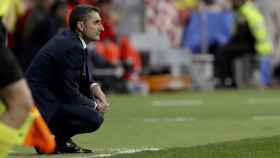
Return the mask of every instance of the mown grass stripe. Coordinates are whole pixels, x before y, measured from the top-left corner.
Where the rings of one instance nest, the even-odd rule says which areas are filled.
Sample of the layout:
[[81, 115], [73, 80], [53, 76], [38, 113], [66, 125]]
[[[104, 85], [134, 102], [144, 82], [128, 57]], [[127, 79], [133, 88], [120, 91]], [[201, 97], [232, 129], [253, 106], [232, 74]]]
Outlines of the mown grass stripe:
[[167, 117], [163, 118], [144, 118], [144, 122], [154, 123], [158, 123], [160, 122], [164, 123], [165, 121], [165, 123], [172, 122], [185, 122], [194, 121], [195, 119], [196, 118], [188, 117], [173, 117], [175, 118], [170, 117]]
[[162, 150], [158, 151], [147, 151], [126, 155], [128, 154], [115, 155], [110, 158], [279, 158], [280, 154], [280, 135], [275, 137], [263, 138], [256, 138], [246, 139], [234, 141], [225, 142], [200, 146], [190, 147], [176, 147]]
[[258, 104], [279, 104], [280, 102], [280, 98], [250, 98], [247, 100], [247, 104], [255, 105]]
[[255, 120], [280, 120], [280, 115], [276, 115], [278, 116], [253, 116], [252, 119]]
[[152, 106], [159, 107], [183, 107], [198, 106], [204, 104], [202, 100], [156, 100], [152, 101]]

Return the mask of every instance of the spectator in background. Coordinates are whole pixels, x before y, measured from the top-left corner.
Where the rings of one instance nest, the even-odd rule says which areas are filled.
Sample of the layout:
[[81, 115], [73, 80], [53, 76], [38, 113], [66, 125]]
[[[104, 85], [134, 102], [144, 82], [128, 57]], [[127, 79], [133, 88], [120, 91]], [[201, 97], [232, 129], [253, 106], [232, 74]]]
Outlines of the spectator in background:
[[141, 81], [140, 77], [140, 73], [142, 69], [142, 64], [139, 52], [134, 48], [131, 42], [128, 37], [122, 37], [122, 39], [120, 41], [120, 46], [121, 54], [120, 58], [124, 67], [124, 73], [123, 78], [126, 82], [126, 87], [127, 85], [128, 92], [136, 94], [147, 94], [148, 88], [148, 87], [145, 82]]
[[[32, 0], [3, 0], [2, 2], [1, 0], [0, 11], [0, 15], [3, 23], [5, 23], [6, 27], [7, 35], [5, 36], [8, 36], [7, 41], [5, 41], [8, 45], [9, 48], [13, 48], [14, 46], [13, 39], [16, 28], [16, 24], [20, 16], [22, 16], [29, 8], [31, 4], [32, 6]], [[17, 55], [16, 53], [15, 51], [15, 55]], [[7, 10], [6, 12], [4, 11]]]
[[27, 7], [21, 0], [3, 0], [2, 2], [1, 0], [0, 10], [0, 14], [2, 21], [5, 25], [7, 30], [7, 32], [13, 33], [15, 31], [15, 27], [18, 17], [19, 16], [23, 14], [26, 11]]
[[221, 87], [236, 87], [236, 86], [233, 68], [233, 63], [234, 59], [245, 54], [257, 54], [259, 58], [260, 80], [260, 87], [266, 87], [270, 84], [271, 80], [271, 61], [270, 56], [272, 52], [272, 43], [269, 38], [263, 15], [260, 12], [253, 3], [249, 0], [231, 0], [234, 10], [236, 14], [236, 23], [235, 30], [233, 36], [228, 44], [220, 49], [217, 53], [216, 60], [217, 58], [218, 69], [217, 73], [218, 79], [218, 86]]
[[178, 13], [175, 6], [175, 2], [171, 0], [162, 0], [158, 2], [157, 11], [157, 26], [160, 33], [166, 34], [171, 43], [171, 46], [176, 47], [180, 46], [179, 45], [180, 38], [179, 37], [179, 24]]
[[118, 45], [114, 42], [109, 40], [104, 40], [106, 41], [98, 42], [96, 44], [96, 49], [99, 54], [100, 52], [100, 55], [104, 57], [111, 65], [117, 66], [121, 64], [120, 57], [120, 53], [121, 53]]
[[120, 49], [121, 53], [120, 54], [120, 58], [124, 67], [125, 70], [124, 79], [129, 81], [138, 80], [139, 80], [139, 74], [142, 68], [142, 65], [139, 53], [133, 46], [128, 37], [122, 37], [122, 39], [120, 41]]
[[26, 41], [25, 34], [26, 36], [25, 29], [26, 22], [29, 16], [30, 16], [36, 5], [36, 0], [28, 0], [29, 4], [29, 6], [26, 12], [18, 18], [18, 20], [16, 24], [16, 27], [13, 40], [14, 44], [14, 47], [11, 48], [14, 50], [15, 55], [18, 60], [18, 61], [21, 66], [23, 65], [21, 60], [23, 56], [24, 52], [25, 54]]
[[180, 39], [180, 29], [178, 17], [178, 13], [176, 9], [175, 2], [171, 0], [158, 0], [160, 1], [154, 0], [145, 0], [146, 12], [147, 20], [146, 24], [148, 25], [146, 27], [148, 31], [150, 30], [154, 30], [167, 37], [172, 47], [179, 47]]
[[95, 47], [96, 53], [104, 60], [106, 64], [98, 65], [96, 64], [101, 62], [95, 60], [99, 58], [91, 58], [93, 59], [93, 63], [95, 70], [93, 70], [95, 75], [95, 79], [98, 80], [102, 81], [103, 85], [104, 88], [106, 92], [126, 92], [125, 88], [124, 83], [122, 79], [123, 74], [118, 74], [119, 70], [123, 71], [122, 65], [120, 57], [121, 53], [121, 51], [118, 45], [114, 42], [109, 40], [107, 40], [100, 42], [96, 42]]
[[[35, 0], [34, 3], [35, 3], [33, 8], [23, 17], [22, 21], [19, 21], [22, 23], [18, 23], [17, 31], [16, 40], [15, 51], [18, 57], [19, 63], [20, 63], [23, 70], [24, 71], [26, 70], [29, 65], [29, 64], [36, 52], [45, 41], [46, 43], [46, 38], [49, 38], [50, 35], [44, 29], [43, 31], [39, 30], [40, 26], [46, 17], [51, 14], [51, 9], [54, 4], [55, 0], [45, 0], [43, 1], [39, 0]], [[46, 27], [47, 29], [47, 26], [43, 26]]]
[[194, 53], [208, 53], [215, 54], [217, 48], [222, 46], [228, 42], [231, 36], [231, 32], [233, 24], [233, 14], [229, 11], [222, 8], [217, 4], [215, 0], [204, 0], [199, 2], [199, 10], [195, 11], [192, 13], [188, 23], [185, 23], [182, 39], [182, 47], [190, 49]]
[[[140, 77], [139, 77], [141, 69], [142, 69], [142, 65], [139, 53], [133, 46], [127, 36], [122, 37], [118, 43], [113, 42], [109, 40], [106, 40], [102, 42], [96, 42], [94, 47], [91, 42], [89, 49], [96, 58], [92, 58], [93, 62], [95, 77], [96, 80], [101, 80], [103, 84], [104, 89], [108, 92], [117, 92], [121, 93], [128, 92], [127, 86], [126, 85], [133, 82], [140, 82]], [[103, 60], [105, 62], [99, 62]]]
[[[25, 79], [23, 78], [23, 74], [18, 63], [12, 53], [7, 47], [7, 30], [13, 29], [17, 17], [13, 17], [12, 15], [16, 16], [15, 15], [18, 5], [23, 5], [22, 7], [26, 6], [22, 1], [12, 0], [2, 0], [0, 8], [0, 62], [1, 66], [0, 67], [0, 109], [1, 113], [0, 120], [0, 157], [2, 158], [6, 157], [6, 156], [13, 145], [22, 145], [33, 123], [34, 119], [32, 114], [31, 109], [34, 104], [32, 96]], [[42, 140], [40, 147], [44, 146], [46, 142]], [[39, 112], [36, 117], [40, 117]], [[38, 136], [37, 134], [39, 140], [42, 135]], [[36, 130], [31, 132], [37, 132]]]

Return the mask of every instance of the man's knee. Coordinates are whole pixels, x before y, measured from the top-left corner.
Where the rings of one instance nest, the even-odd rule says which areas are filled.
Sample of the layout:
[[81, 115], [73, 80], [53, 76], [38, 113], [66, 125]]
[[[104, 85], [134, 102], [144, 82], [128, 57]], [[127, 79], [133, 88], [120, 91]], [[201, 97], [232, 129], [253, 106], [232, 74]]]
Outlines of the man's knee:
[[103, 115], [102, 117], [99, 113], [96, 117], [92, 117], [90, 121], [88, 123], [88, 132], [93, 132], [100, 128], [100, 127], [102, 124], [104, 120]]

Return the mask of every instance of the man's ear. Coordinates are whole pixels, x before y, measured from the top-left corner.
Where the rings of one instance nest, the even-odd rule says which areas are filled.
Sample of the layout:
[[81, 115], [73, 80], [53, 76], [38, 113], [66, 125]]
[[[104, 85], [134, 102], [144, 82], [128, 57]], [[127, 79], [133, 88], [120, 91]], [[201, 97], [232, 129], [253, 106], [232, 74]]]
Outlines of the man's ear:
[[77, 23], [77, 27], [78, 31], [82, 32], [84, 29], [84, 23], [80, 21], [80, 22]]

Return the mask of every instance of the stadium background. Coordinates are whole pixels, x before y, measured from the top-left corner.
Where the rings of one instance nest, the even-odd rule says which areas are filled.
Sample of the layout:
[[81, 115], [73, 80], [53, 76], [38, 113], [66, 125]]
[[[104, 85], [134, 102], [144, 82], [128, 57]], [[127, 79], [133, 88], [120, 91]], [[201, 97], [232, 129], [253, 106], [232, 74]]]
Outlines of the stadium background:
[[[255, 0], [254, 3], [259, 7], [265, 18], [274, 48], [272, 56], [273, 62], [273, 79], [271, 85], [263, 87], [259, 83], [259, 71], [256, 66], [248, 65], [246, 57], [236, 62], [236, 69], [238, 85], [232, 89], [216, 89], [213, 73], [213, 58], [208, 52], [208, 33], [212, 30], [204, 25], [196, 29], [202, 37], [198, 44], [199, 48], [183, 47], [182, 35], [188, 20], [194, 12], [221, 11], [231, 11], [227, 0], [216, 0], [214, 4], [206, 5], [210, 0], [199, 2], [195, 0], [101, 0], [97, 2], [93, 0], [70, 1], [57, 0], [27, 0], [31, 8], [26, 12], [17, 16], [17, 23], [8, 17], [9, 27], [9, 45], [14, 51], [24, 70], [25, 70], [39, 48], [53, 35], [65, 28], [70, 10], [78, 3], [97, 3], [102, 11], [106, 31], [102, 36], [102, 41], [88, 45], [93, 55], [94, 70], [93, 74], [103, 85], [109, 97], [112, 109], [106, 116], [106, 121], [103, 127], [95, 134], [81, 135], [75, 138], [78, 142], [96, 150], [95, 154], [87, 155], [39, 156], [43, 157], [93, 157], [114, 155], [118, 157], [230, 157], [236, 158], [241, 157], [279, 157], [279, 136], [280, 128], [278, 124], [280, 117], [278, 90], [279, 68], [280, 59], [279, 50], [280, 25], [279, 18], [280, 14], [279, 10], [280, 2], [272, 0]], [[9, 157], [38, 157], [32, 149], [17, 147], [12, 150]], [[124, 154], [141, 151], [141, 154]]]

